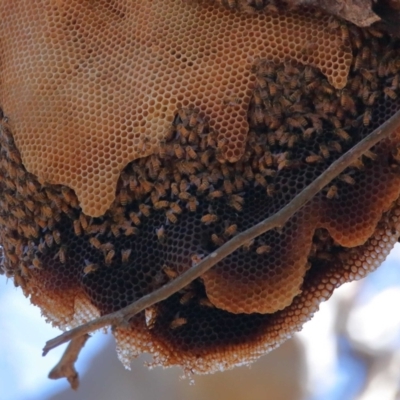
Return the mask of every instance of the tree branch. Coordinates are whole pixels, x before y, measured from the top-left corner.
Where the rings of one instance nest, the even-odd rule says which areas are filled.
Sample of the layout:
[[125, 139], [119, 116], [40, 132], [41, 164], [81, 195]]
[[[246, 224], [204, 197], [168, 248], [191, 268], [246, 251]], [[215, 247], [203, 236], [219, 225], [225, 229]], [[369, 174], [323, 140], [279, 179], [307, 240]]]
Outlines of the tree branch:
[[77, 389], [79, 385], [79, 377], [74, 365], [78, 358], [80, 352], [90, 335], [86, 334], [84, 335], [75, 337], [71, 340], [58, 364], [51, 370], [48, 376], [50, 379], [54, 379], [67, 378], [70, 385], [73, 390]]
[[245, 231], [240, 233], [180, 276], [158, 289], [134, 302], [125, 308], [98, 318], [80, 326], [65, 332], [59, 336], [46, 342], [43, 352], [44, 356], [52, 349], [62, 344], [107, 326], [117, 327], [127, 321], [136, 314], [153, 305], [168, 298], [201, 276], [216, 264], [247, 242], [272, 229], [281, 227], [302, 207], [335, 178], [373, 146], [390, 135], [396, 128], [400, 128], [400, 110], [396, 114], [330, 165], [324, 172], [300, 193], [288, 204], [277, 213]]

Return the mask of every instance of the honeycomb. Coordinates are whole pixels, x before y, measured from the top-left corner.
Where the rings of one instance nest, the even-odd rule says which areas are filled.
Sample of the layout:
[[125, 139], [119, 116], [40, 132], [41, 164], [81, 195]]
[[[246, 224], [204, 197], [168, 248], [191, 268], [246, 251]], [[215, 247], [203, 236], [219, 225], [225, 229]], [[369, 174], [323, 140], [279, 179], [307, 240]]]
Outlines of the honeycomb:
[[308, 10], [282, 13], [268, 8], [252, 15], [231, 11], [212, 1], [159, 0], [150, 2], [113, 0], [55, 2], [50, 0], [9, 1], [1, 2], [0, 12], [8, 17], [0, 25], [0, 33], [4, 41], [0, 50], [2, 60], [0, 102], [7, 116], [25, 167], [43, 183], [62, 184], [74, 189], [84, 213], [95, 218], [103, 215], [115, 199], [116, 185], [122, 169], [135, 159], [156, 153], [169, 134], [169, 129], [177, 111], [186, 108], [195, 108], [210, 128], [218, 133], [218, 146], [226, 159], [232, 162], [242, 158], [249, 128], [247, 114], [256, 76], [253, 72], [260, 60], [279, 62], [295, 61], [318, 68], [336, 89], [345, 87], [352, 58], [345, 25], [341, 27], [334, 17]]
[[[400, 109], [400, 41], [377, 29], [357, 29], [349, 25], [346, 30], [352, 58], [345, 87], [339, 89], [319, 66], [293, 59], [288, 60], [260, 58], [251, 72], [255, 77], [246, 108], [247, 128], [240, 160], [229, 162], [220, 147], [221, 134], [205, 113], [188, 103], [172, 112], [167, 134], [147, 155], [143, 152], [120, 169], [111, 206], [100, 216], [88, 214], [74, 186], [44, 180], [27, 167], [14, 115], [4, 106], [0, 127], [0, 238], [4, 253], [1, 267], [54, 325], [67, 329], [126, 306], [184, 272], [232, 237], [277, 212], [326, 169], [330, 164]], [[400, 236], [400, 128], [348, 168], [308, 204], [298, 211], [282, 228], [270, 231], [245, 244], [201, 277], [173, 296], [133, 317], [127, 326], [114, 329], [120, 359], [128, 365], [131, 358], [143, 352], [152, 353], [154, 365], [181, 365], [187, 374], [213, 372], [255, 360], [287, 339], [307, 321], [340, 284], [361, 278], [379, 266]], [[119, 21], [126, 8], [106, 8], [105, 2], [80, 5], [85, 10], [102, 6], [105, 12], [112, 9]], [[43, 104], [38, 100], [32, 113], [41, 115]], [[215, 3], [199, 2], [196, 7], [218, 7]], [[106, 146], [112, 156], [118, 149], [108, 141]], [[70, 6], [59, 2], [48, 9], [55, 10]], [[299, 11], [299, 17], [313, 24], [313, 19]], [[223, 15], [243, 15], [221, 8]], [[20, 9], [18, 4], [12, 3], [9, 11]], [[243, 14], [256, 21], [261, 17]], [[1, 94], [7, 85], [2, 79]]]

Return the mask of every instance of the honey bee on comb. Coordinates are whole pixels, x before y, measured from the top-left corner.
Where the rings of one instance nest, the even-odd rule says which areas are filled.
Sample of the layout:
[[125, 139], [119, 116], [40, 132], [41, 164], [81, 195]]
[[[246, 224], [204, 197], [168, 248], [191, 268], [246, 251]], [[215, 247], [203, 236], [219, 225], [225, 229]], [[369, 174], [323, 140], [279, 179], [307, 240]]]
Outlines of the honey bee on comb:
[[[44, 0], [13, 2], [6, 0], [0, 6], [8, 21], [0, 22], [1, 37], [0, 102], [4, 116], [0, 121], [0, 241], [4, 252], [0, 266], [54, 325], [66, 330], [87, 319], [117, 311], [181, 275], [232, 238], [279, 211], [335, 161], [399, 110], [400, 41], [380, 27], [359, 28], [325, 13], [306, 8], [279, 10], [267, 1], [212, 1], [184, 2], [176, 0], [133, 1], [126, 4], [122, 18], [110, 0], [57, 2], [57, 7]], [[400, 173], [390, 166], [397, 161], [400, 130], [395, 131], [333, 180], [331, 184], [294, 215], [281, 229], [270, 231], [240, 247], [183, 290], [169, 297], [113, 330], [124, 363], [145, 351], [153, 354], [155, 365], [179, 365], [194, 373], [207, 373], [253, 361], [285, 340], [303, 325], [340, 284], [360, 278], [377, 267], [400, 236], [397, 216], [400, 212]], [[35, 43], [46, 25], [53, 30], [47, 43]], [[53, 89], [69, 82], [75, 89], [66, 97]], [[69, 20], [78, 21], [83, 37], [77, 40], [76, 28]], [[81, 70], [74, 67], [84, 59]], [[33, 35], [25, 36], [26, 26]]]

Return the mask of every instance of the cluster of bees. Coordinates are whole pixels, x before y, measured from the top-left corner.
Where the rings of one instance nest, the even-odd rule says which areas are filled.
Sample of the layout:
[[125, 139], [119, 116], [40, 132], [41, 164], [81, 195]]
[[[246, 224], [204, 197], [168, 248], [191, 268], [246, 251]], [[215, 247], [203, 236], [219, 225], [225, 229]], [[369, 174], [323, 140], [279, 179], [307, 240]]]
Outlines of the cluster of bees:
[[[372, 28], [361, 31], [353, 27], [347, 27], [343, 31], [343, 40], [350, 41], [355, 54], [348, 84], [343, 90], [334, 90], [327, 81], [317, 70], [310, 67], [300, 67], [287, 63], [279, 68], [265, 61], [260, 61], [254, 65], [257, 76], [257, 85], [254, 92], [249, 114], [251, 125], [254, 129], [264, 132], [266, 126], [266, 138], [271, 150], [279, 147], [280, 155], [278, 169], [298, 167], [305, 164], [310, 164], [319, 167], [328, 165], [346, 151], [364, 136], [382, 123], [377, 121], [377, 103], [382, 102], [398, 103], [400, 72], [400, 54], [395, 45], [385, 46], [383, 33]], [[363, 170], [365, 162], [375, 161], [377, 157], [373, 151], [368, 151], [326, 189], [326, 196], [330, 199], [340, 197], [339, 188], [342, 182], [353, 186], [358, 172]], [[330, 29], [337, 29], [336, 25]]]
[[217, 0], [218, 3], [225, 7], [229, 9], [236, 9], [240, 10], [249, 14], [253, 14], [260, 10], [264, 10], [270, 13], [278, 13], [278, 8], [274, 1], [264, 0]]
[[[138, 237], [143, 226], [153, 214], [164, 215], [162, 224], [154, 227], [154, 240], [162, 245], [166, 245], [171, 226], [179, 225], [181, 215], [191, 213], [210, 234], [209, 241], [218, 248], [244, 228], [234, 221], [222, 221], [216, 205], [224, 202], [233, 216], [246, 215], [249, 211], [246, 193], [255, 188], [265, 193], [265, 202], [279, 208], [285, 205], [295, 194], [282, 191], [285, 185], [296, 185], [298, 171], [317, 171], [317, 175], [374, 127], [373, 114], [379, 101], [397, 101], [399, 90], [400, 51], [390, 44], [383, 49], [386, 40], [381, 33], [372, 29], [361, 31], [350, 28], [350, 35], [345, 38], [351, 42], [355, 55], [348, 86], [342, 90], [335, 90], [316, 69], [288, 63], [279, 65], [260, 60], [255, 63], [256, 84], [248, 115], [250, 127], [245, 153], [237, 163], [227, 163], [221, 153], [218, 132], [210, 130], [204, 117], [195, 109], [182, 109], [178, 111], [174, 122], [156, 154], [134, 161], [121, 173], [115, 202], [102, 218], [89, 218], [80, 211], [78, 200], [70, 188], [39, 184], [35, 178], [25, 170], [9, 129], [7, 118], [2, 116], [0, 131], [0, 208], [1, 240], [4, 250], [3, 270], [15, 279], [16, 284], [25, 287], [32, 272], [46, 270], [42, 256], [51, 250], [55, 260], [62, 264], [68, 263], [69, 249], [64, 243], [59, 223], [68, 219], [76, 237], [84, 238], [94, 250], [102, 254], [102, 260], [94, 262], [88, 259], [79, 272], [85, 276], [119, 263], [127, 265], [132, 262], [132, 249], [115, 246], [120, 237]], [[372, 151], [367, 153], [350, 168], [338, 177], [325, 192], [326, 199], [340, 198], [340, 185], [354, 185], [366, 162], [373, 162], [377, 156]], [[271, 244], [257, 240], [245, 244], [242, 250], [263, 257], [271, 251]], [[154, 328], [158, 309], [151, 308], [145, 312], [148, 329]], [[187, 287], [181, 294], [181, 305], [189, 304], [197, 294]], [[187, 320], [178, 314], [170, 323], [171, 330], [186, 325]], [[166, 279], [173, 279], [177, 273], [166, 265], [159, 265]], [[192, 266], [201, 261], [205, 254], [193, 253], [191, 257]], [[201, 305], [212, 307], [208, 299], [203, 297], [197, 300]], [[213, 227], [222, 224], [224, 228], [212, 232]], [[310, 182], [303, 180], [303, 187]]]

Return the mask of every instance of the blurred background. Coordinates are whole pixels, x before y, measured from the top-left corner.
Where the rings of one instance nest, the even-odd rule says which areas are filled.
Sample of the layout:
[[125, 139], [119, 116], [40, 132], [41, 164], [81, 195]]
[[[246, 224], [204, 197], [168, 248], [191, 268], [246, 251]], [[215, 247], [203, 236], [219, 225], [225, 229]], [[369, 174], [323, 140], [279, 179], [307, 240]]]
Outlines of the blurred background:
[[320, 310], [303, 330], [279, 348], [248, 367], [237, 368], [233, 370], [194, 378], [194, 383], [181, 378], [182, 372], [177, 368], [164, 370], [160, 368], [149, 370], [143, 363], [150, 358], [142, 357], [132, 362], [131, 371], [125, 370], [117, 358], [114, 342], [111, 336], [99, 333], [90, 338], [83, 350], [76, 365], [81, 383], [77, 392], [72, 391], [65, 380], [54, 381], [47, 379], [47, 374], [59, 360], [65, 348], [54, 349], [45, 357], [41, 357], [41, 350], [46, 340], [58, 335], [60, 331], [45, 323], [38, 308], [32, 306], [12, 282], [0, 276], [0, 400], [70, 400], [74, 399], [119, 400], [215, 400], [239, 400], [385, 400], [400, 399], [400, 248], [398, 244], [383, 265], [364, 280], [347, 284], [338, 289], [328, 302], [322, 304]]

